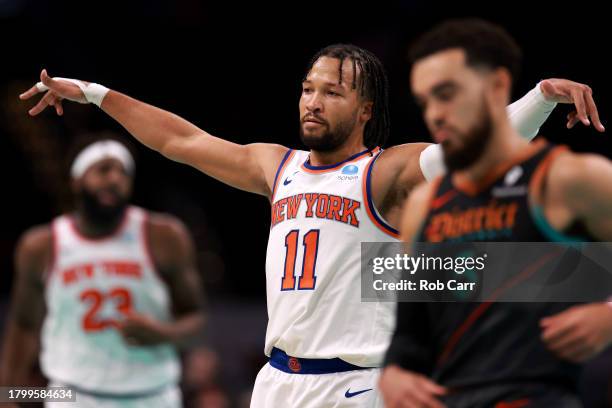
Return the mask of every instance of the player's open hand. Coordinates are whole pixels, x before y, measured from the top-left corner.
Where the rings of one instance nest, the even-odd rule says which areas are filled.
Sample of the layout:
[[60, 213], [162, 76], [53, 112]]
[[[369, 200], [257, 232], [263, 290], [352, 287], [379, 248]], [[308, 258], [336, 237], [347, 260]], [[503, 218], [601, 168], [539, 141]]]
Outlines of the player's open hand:
[[438, 397], [447, 393], [446, 389], [424, 376], [416, 373], [401, 369], [400, 367], [391, 365], [384, 369], [379, 382], [379, 388], [383, 396], [386, 408], [444, 408], [445, 406], [439, 401]]
[[582, 362], [596, 355], [612, 343], [612, 308], [603, 302], [572, 307], [556, 315], [542, 319], [540, 323], [542, 330], [542, 339], [548, 348], [561, 358], [575, 362]]
[[118, 324], [118, 329], [128, 344], [145, 346], [150, 345], [155, 345], [171, 341], [170, 329], [167, 324], [157, 321], [146, 315], [131, 313], [125, 319]]
[[598, 132], [604, 132], [605, 129], [600, 120], [597, 108], [592, 95], [592, 89], [587, 85], [564, 79], [558, 79], [554, 78], [541, 81], [540, 88], [545, 98], [549, 101], [566, 104], [573, 104], [576, 109], [567, 115], [567, 128], [573, 128], [576, 123], [581, 122], [586, 126], [591, 126], [591, 121]]
[[[51, 78], [43, 68], [40, 75], [40, 81], [25, 92], [18, 96], [21, 100], [27, 100], [40, 93], [46, 92], [36, 105], [27, 112], [33, 116], [37, 115], [49, 106], [55, 107], [56, 113], [61, 116], [63, 112], [62, 100], [66, 99], [84, 104], [89, 103], [80, 87], [74, 81], [63, 78]], [[89, 83], [81, 81], [85, 86]]]

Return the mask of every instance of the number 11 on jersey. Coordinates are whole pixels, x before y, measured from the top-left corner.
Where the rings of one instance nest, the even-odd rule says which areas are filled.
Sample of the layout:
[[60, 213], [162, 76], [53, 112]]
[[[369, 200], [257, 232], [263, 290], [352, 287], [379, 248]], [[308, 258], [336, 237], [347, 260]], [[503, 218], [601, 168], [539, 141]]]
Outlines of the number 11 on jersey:
[[[304, 235], [302, 244], [304, 248], [300, 275], [298, 279], [298, 290], [311, 290], [315, 289], [316, 279], [315, 273], [320, 230], [316, 229], [312, 229]], [[285, 237], [286, 256], [285, 258], [284, 273], [281, 285], [281, 291], [296, 290], [296, 279], [295, 274], [299, 235], [299, 230], [291, 230]]]

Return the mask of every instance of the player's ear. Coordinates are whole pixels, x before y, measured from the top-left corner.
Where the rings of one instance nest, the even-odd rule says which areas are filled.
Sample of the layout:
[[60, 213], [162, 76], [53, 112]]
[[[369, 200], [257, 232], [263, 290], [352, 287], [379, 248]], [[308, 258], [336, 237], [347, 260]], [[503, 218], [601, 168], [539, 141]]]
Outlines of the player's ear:
[[362, 104], [360, 117], [361, 117], [362, 122], [366, 122], [371, 119], [373, 107], [373, 102], [371, 101], [364, 101]]
[[509, 102], [511, 94], [512, 82], [512, 78], [510, 73], [508, 69], [504, 67], [499, 67], [494, 70], [492, 74], [492, 85], [495, 93], [501, 96], [506, 96]]

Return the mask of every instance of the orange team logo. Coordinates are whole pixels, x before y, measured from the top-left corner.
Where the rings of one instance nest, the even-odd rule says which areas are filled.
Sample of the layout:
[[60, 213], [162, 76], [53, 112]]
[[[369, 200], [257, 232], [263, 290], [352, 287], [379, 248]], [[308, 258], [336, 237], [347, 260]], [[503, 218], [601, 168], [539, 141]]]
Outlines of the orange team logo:
[[296, 373], [301, 371], [301, 365], [298, 359], [294, 357], [290, 357], [288, 361], [288, 367], [291, 371], [296, 372]]

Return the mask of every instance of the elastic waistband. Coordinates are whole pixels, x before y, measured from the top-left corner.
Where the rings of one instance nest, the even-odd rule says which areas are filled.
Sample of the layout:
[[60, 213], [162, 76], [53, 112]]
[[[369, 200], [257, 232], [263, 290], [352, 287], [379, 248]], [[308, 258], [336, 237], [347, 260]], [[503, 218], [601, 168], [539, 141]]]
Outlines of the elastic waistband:
[[339, 358], [327, 359], [314, 359], [300, 358], [289, 356], [283, 351], [273, 347], [269, 362], [271, 366], [286, 373], [295, 374], [324, 374], [358, 370], [370, 369], [374, 367], [362, 367], [351, 364]]

